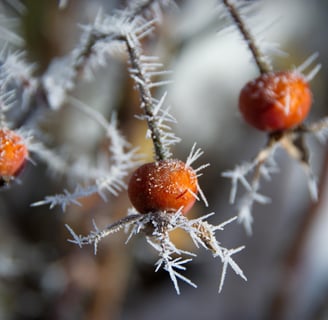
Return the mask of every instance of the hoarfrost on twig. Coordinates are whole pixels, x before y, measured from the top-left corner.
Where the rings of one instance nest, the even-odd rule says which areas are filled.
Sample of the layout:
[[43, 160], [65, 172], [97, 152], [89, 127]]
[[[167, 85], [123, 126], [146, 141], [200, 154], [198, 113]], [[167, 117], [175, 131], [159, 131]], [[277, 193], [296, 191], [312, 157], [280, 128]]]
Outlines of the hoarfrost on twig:
[[[93, 245], [96, 254], [99, 242], [105, 237], [121, 229], [131, 228], [128, 240], [134, 235], [143, 230], [147, 229], [146, 239], [148, 244], [158, 253], [159, 257], [155, 264], [155, 272], [161, 268], [168, 272], [177, 294], [181, 294], [178, 279], [183, 281], [191, 286], [196, 287], [196, 284], [180, 273], [186, 270], [185, 265], [193, 260], [189, 257], [196, 257], [195, 253], [187, 251], [177, 248], [170, 238], [170, 232], [176, 229], [182, 229], [190, 236], [197, 248], [202, 247], [211, 251], [214, 257], [219, 257], [223, 265], [219, 287], [219, 292], [221, 291], [225, 279], [228, 266], [230, 266], [242, 279], [247, 280], [241, 269], [231, 257], [233, 255], [241, 251], [244, 247], [242, 246], [235, 249], [227, 249], [223, 247], [215, 237], [215, 232], [219, 230], [223, 230], [224, 226], [234, 221], [236, 217], [216, 226], [212, 225], [205, 220], [214, 214], [214, 212], [199, 218], [190, 220], [182, 214], [180, 210], [174, 213], [161, 212], [150, 212], [146, 214], [138, 214], [133, 210], [124, 218], [100, 230], [94, 223], [94, 230], [85, 236], [77, 235], [68, 225], [67, 227], [73, 238], [69, 241], [81, 247], [85, 245]], [[153, 228], [150, 233], [150, 226]], [[184, 256], [190, 256], [185, 259]]]
[[58, 194], [53, 196], [47, 196], [44, 200], [31, 204], [34, 206], [50, 204], [50, 209], [60, 204], [64, 211], [69, 204], [79, 204], [77, 199], [97, 193], [105, 200], [106, 199], [105, 192], [106, 191], [115, 196], [127, 187], [124, 180], [130, 171], [139, 161], [136, 155], [136, 149], [126, 150], [129, 145], [122, 135], [118, 132], [116, 120], [114, 116], [111, 122], [107, 123], [107, 121], [99, 115], [100, 120], [96, 117], [100, 122], [105, 130], [108, 137], [111, 141], [109, 148], [112, 156], [111, 163], [107, 162], [103, 163], [102, 167], [98, 167], [93, 169], [88, 166], [69, 166], [57, 156], [52, 157], [53, 153], [39, 144], [31, 146], [31, 150], [44, 159], [49, 160], [48, 163], [55, 165], [55, 169], [60, 170], [62, 174], [66, 173], [78, 180], [87, 180], [87, 186], [78, 185], [72, 193], [67, 190], [62, 194]]

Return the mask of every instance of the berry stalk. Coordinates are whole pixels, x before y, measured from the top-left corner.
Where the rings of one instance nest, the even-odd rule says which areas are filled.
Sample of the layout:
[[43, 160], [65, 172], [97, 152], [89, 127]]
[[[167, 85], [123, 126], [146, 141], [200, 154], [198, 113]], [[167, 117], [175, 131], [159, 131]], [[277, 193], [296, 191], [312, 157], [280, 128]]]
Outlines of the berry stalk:
[[242, 35], [250, 50], [252, 54], [258, 68], [261, 74], [267, 73], [273, 70], [270, 64], [267, 60], [265, 56], [262, 52], [259, 47], [256, 43], [255, 39], [248, 28], [246, 23], [241, 15], [231, 0], [222, 0], [224, 5], [229, 12], [232, 19]]
[[154, 112], [153, 98], [150, 89], [151, 81], [142, 67], [141, 56], [139, 49], [131, 38], [127, 35], [126, 42], [127, 48], [130, 59], [131, 66], [135, 73], [135, 77], [140, 81], [136, 81], [136, 85], [139, 91], [143, 109], [145, 114], [148, 127], [151, 133], [151, 138], [153, 143], [156, 161], [165, 160], [167, 159], [167, 155], [168, 153], [166, 149], [158, 122]]

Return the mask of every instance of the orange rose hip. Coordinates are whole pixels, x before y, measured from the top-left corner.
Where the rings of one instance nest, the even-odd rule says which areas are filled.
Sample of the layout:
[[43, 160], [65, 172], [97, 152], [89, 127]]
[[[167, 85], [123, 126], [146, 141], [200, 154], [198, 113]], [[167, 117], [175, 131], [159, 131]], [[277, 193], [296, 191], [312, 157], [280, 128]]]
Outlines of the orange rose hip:
[[0, 179], [4, 182], [8, 182], [18, 174], [22, 168], [26, 160], [28, 155], [28, 151], [22, 137], [15, 132], [11, 130], [7, 129], [0, 129]]
[[128, 187], [128, 193], [130, 200], [133, 205], [140, 213], [144, 213], [160, 211], [175, 212], [182, 207], [182, 213], [185, 214], [191, 209], [196, 199], [195, 197], [198, 189], [197, 176], [194, 170], [190, 167], [186, 167], [185, 163], [179, 160], [173, 159], [153, 162], [145, 164], [138, 168], [133, 174], [130, 179]]
[[291, 71], [277, 72], [266, 73], [251, 81], [246, 84], [241, 91], [239, 98], [239, 109], [245, 120], [251, 125], [257, 129], [270, 132], [286, 130], [295, 127], [303, 122], [307, 116], [310, 110], [312, 102], [312, 96], [311, 91], [307, 82], [301, 74]]

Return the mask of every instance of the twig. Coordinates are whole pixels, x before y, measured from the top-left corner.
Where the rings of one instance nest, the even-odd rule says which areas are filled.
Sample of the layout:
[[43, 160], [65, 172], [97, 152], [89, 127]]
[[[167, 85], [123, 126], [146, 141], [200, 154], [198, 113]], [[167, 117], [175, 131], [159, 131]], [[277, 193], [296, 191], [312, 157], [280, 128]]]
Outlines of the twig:
[[268, 61], [267, 57], [264, 55], [255, 40], [255, 39], [248, 28], [245, 21], [238, 10], [234, 4], [232, 0], [222, 0], [224, 5], [229, 12], [231, 16], [237, 27], [241, 33], [251, 52], [259, 70], [261, 74], [263, 74], [272, 71], [272, 67]]

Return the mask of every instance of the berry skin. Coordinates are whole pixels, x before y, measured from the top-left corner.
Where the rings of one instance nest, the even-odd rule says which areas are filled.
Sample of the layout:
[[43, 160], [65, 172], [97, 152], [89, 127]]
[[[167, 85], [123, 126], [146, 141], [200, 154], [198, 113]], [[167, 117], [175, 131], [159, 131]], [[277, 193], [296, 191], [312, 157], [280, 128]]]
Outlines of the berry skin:
[[0, 179], [2, 183], [7, 183], [15, 177], [16, 177], [23, 167], [28, 155], [28, 151], [26, 146], [21, 136], [11, 130], [7, 129], [0, 129]]
[[136, 209], [141, 213], [146, 213], [160, 211], [175, 212], [182, 207], [181, 213], [185, 214], [190, 210], [194, 203], [198, 188], [196, 172], [190, 167], [186, 167], [184, 162], [174, 159], [153, 162], [145, 164], [138, 168], [133, 174], [130, 179], [128, 187], [128, 194], [131, 202]]
[[270, 132], [277, 131], [281, 131], [293, 128], [302, 123], [308, 114], [312, 103], [312, 96], [311, 91], [307, 82], [299, 73], [292, 71], [288, 72], [278, 72], [266, 73], [251, 81], [246, 84], [241, 91], [239, 98], [239, 109], [245, 120], [251, 125], [257, 129]]

